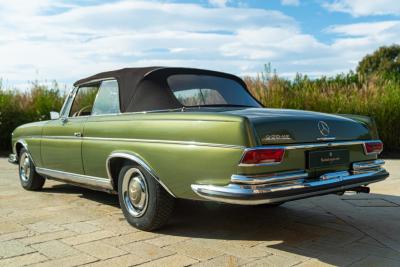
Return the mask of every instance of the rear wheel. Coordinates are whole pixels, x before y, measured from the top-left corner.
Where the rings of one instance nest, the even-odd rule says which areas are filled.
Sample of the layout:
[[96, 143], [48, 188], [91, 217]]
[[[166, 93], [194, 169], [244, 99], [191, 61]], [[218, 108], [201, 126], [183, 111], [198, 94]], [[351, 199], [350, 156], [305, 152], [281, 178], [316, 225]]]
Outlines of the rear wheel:
[[118, 182], [118, 192], [120, 205], [125, 217], [129, 223], [139, 229], [149, 231], [154, 230], [163, 226], [167, 222], [173, 211], [175, 199], [165, 191], [165, 189], [145, 170], [141, 166], [135, 165], [125, 165], [120, 172]]
[[25, 148], [22, 148], [19, 154], [19, 176], [22, 187], [27, 190], [34, 191], [42, 189], [45, 182], [45, 179], [36, 172], [35, 167], [32, 161], [28, 152]]

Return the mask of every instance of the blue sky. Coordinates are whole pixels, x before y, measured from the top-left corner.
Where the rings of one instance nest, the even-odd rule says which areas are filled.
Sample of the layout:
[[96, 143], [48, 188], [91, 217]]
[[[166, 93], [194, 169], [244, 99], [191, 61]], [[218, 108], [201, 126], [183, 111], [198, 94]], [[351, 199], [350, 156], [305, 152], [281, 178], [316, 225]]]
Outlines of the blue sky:
[[255, 75], [263, 70], [263, 64], [270, 62], [281, 76], [291, 78], [298, 72], [314, 77], [337, 74], [353, 69], [362, 57], [383, 45], [400, 44], [400, 0], [266, 0], [262, 1], [248, 0], [200, 0], [196, 1], [160, 0], [116, 0], [112, 1], [96, 0], [37, 0], [33, 1], [17, 0], [12, 1], [0, 0], [0, 75], [6, 87], [27, 88], [32, 80], [48, 81], [55, 80], [69, 89], [74, 80], [102, 71], [125, 67], [154, 65], [199, 67], [229, 72], [239, 75]]

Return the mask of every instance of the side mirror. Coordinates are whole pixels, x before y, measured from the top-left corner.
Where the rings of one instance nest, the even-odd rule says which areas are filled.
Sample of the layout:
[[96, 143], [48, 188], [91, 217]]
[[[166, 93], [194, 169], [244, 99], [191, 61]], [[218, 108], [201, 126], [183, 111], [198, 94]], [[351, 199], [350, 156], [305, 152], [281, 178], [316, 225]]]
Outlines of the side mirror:
[[56, 120], [60, 118], [60, 116], [59, 112], [56, 112], [52, 111], [51, 110], [50, 115], [51, 120]]

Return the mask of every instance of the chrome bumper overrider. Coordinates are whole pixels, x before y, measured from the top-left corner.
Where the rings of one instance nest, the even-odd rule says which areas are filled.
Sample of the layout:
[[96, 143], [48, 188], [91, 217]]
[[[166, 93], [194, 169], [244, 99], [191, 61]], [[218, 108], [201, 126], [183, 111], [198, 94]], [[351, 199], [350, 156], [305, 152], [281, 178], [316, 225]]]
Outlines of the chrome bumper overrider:
[[13, 164], [17, 164], [18, 163], [18, 159], [16, 155], [17, 154], [10, 154], [8, 158], [8, 162]]
[[383, 159], [373, 161], [353, 163], [351, 171], [341, 171], [323, 174], [317, 178], [309, 177], [308, 173], [303, 170], [273, 174], [272, 175], [254, 176], [231, 175], [231, 183], [225, 186], [219, 186], [199, 184], [194, 184], [191, 186], [193, 191], [203, 198], [215, 201], [235, 204], [250, 205], [254, 205], [281, 202], [303, 198], [343, 191], [382, 180], [389, 176], [389, 173], [381, 167], [384, 163]]

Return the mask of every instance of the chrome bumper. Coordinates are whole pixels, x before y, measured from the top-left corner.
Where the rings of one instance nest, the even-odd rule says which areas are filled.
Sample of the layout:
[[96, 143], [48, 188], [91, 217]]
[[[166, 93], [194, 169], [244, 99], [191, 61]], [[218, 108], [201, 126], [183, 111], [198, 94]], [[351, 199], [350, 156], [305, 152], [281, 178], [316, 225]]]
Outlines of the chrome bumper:
[[16, 154], [10, 154], [8, 158], [8, 162], [13, 164], [17, 164], [18, 162], [18, 158]]
[[389, 176], [389, 173], [381, 167], [384, 163], [383, 159], [373, 161], [353, 163], [351, 171], [341, 171], [324, 174], [317, 178], [310, 178], [307, 172], [303, 170], [259, 176], [251, 176], [232, 175], [231, 179], [231, 183], [225, 186], [220, 186], [197, 184], [191, 186], [194, 192], [205, 199], [233, 204], [254, 205], [281, 202], [337, 192], [343, 191], [360, 186], [383, 180]]

